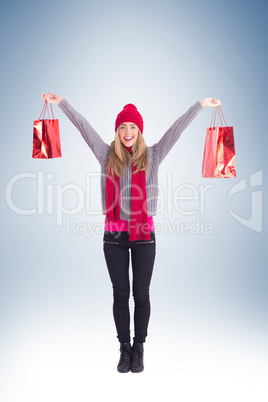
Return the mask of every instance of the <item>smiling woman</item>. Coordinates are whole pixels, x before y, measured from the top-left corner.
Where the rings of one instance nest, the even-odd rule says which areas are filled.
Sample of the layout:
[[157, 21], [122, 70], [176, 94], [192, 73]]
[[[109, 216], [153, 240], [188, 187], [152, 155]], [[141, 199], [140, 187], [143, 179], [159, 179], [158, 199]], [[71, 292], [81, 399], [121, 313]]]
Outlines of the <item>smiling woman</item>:
[[[117, 128], [115, 135], [115, 140], [111, 144], [111, 150], [107, 160], [107, 173], [117, 175], [118, 177], [122, 177], [126, 164], [133, 164], [135, 167], [135, 173], [142, 170], [146, 171], [149, 161], [147, 147], [144, 140], [142, 133], [138, 127], [134, 128], [133, 124], [126, 122], [124, 126], [122, 125]], [[133, 127], [133, 128], [124, 128], [128, 126]]]
[[120, 140], [123, 144], [124, 146], [131, 147], [135, 144], [138, 138], [139, 129], [137, 125], [133, 123], [129, 122], [125, 122], [119, 126], [119, 134]]
[[[90, 125], [66, 100], [55, 94], [47, 94], [44, 99], [58, 104], [62, 110], [76, 126], [100, 163], [103, 179], [101, 183], [103, 213], [106, 217], [105, 221], [103, 243], [103, 249], [108, 270], [113, 287], [113, 312], [121, 354], [117, 369], [121, 374], [130, 371], [137, 373], [143, 371], [143, 345], [147, 336], [147, 331], [150, 315], [150, 304], [149, 291], [156, 251], [155, 231], [153, 218], [156, 214], [158, 190], [158, 172], [159, 166], [168, 153], [175, 144], [184, 130], [205, 106], [218, 107], [221, 102], [214, 98], [206, 98], [193, 104], [167, 131], [158, 142], [151, 147], [147, 147], [143, 138], [143, 118], [134, 104], [127, 104], [117, 116], [115, 123], [115, 138], [111, 145], [106, 144]], [[135, 304], [134, 315], [134, 342], [132, 348], [130, 344], [130, 322], [129, 299], [130, 293], [129, 270], [130, 259], [129, 252], [131, 252], [131, 258], [133, 277], [133, 296]]]
[[111, 150], [107, 160], [107, 173], [113, 175], [120, 177], [122, 177], [126, 165], [134, 165], [134, 173], [141, 171], [146, 171], [149, 162], [148, 151], [143, 136], [143, 119], [141, 115], [134, 104], [127, 104], [117, 116], [115, 124], [115, 139], [111, 144]]

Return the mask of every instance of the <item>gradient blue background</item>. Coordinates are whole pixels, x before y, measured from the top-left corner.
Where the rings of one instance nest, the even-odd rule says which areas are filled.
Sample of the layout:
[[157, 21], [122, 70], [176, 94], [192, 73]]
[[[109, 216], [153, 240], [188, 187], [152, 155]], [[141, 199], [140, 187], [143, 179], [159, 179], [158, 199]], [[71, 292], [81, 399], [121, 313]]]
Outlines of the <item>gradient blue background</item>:
[[[119, 392], [133, 402], [143, 389], [143, 400], [157, 396], [170, 400], [265, 401], [267, 393], [267, 215], [266, 210], [267, 130], [267, 4], [261, 1], [112, 1], [46, 1], [10, 2], [1, 5], [1, 218], [1, 328], [0, 337], [1, 359], [1, 382], [0, 397], [2, 401], [87, 401], [95, 394], [94, 400], [113, 399]], [[179, 216], [173, 208], [171, 214], [160, 213], [154, 220], [161, 226], [166, 219], [193, 222], [200, 218], [213, 225], [213, 235], [159, 233], [157, 239], [157, 256], [151, 290], [152, 313], [145, 353], [146, 371], [139, 376], [120, 376], [116, 371], [118, 349], [111, 309], [112, 291], [102, 251], [102, 233], [90, 237], [66, 233], [66, 215], [62, 227], [57, 227], [55, 214], [21, 216], [11, 211], [5, 199], [6, 187], [14, 175], [26, 172], [52, 174], [51, 187], [75, 184], [85, 189], [86, 172], [99, 172], [99, 165], [73, 125], [55, 105], [54, 113], [60, 124], [63, 158], [48, 161], [31, 159], [33, 120], [38, 118], [43, 105], [41, 92], [54, 92], [66, 98], [92, 125], [109, 144], [112, 140], [115, 116], [127, 102], [136, 103], [145, 121], [144, 137], [148, 146], [156, 142], [172, 123], [194, 103], [205, 97], [219, 97], [228, 124], [234, 126], [237, 160], [237, 178], [225, 180], [201, 179], [201, 170], [205, 132], [210, 122], [212, 110], [206, 107], [191, 124], [161, 166], [159, 181], [164, 189], [170, 171], [174, 190], [182, 184], [214, 186], [206, 194], [205, 215]], [[262, 215], [263, 229], [259, 233], [242, 225], [231, 216], [227, 204], [228, 193], [236, 183], [246, 179], [247, 189], [232, 197], [232, 211], [248, 220], [251, 214], [250, 175], [260, 171], [263, 175], [263, 185], [255, 189], [263, 193], [263, 207], [254, 205]], [[12, 195], [14, 202], [22, 208], [36, 208], [37, 190], [36, 181], [28, 179], [17, 182]], [[103, 223], [104, 216], [88, 216], [84, 210], [72, 218], [78, 222]], [[76, 195], [71, 191], [63, 197], [66, 208], [75, 208]], [[100, 204], [98, 180], [92, 184], [91, 193], [95, 195], [94, 207]], [[198, 203], [182, 204], [185, 209], [198, 208]]]

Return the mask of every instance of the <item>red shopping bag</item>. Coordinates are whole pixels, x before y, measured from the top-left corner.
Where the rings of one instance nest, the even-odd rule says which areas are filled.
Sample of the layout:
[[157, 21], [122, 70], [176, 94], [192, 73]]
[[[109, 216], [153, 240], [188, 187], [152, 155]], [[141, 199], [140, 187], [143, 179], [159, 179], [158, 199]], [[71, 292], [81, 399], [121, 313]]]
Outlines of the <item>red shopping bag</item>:
[[[34, 121], [33, 136], [33, 145], [32, 158], [50, 159], [51, 158], [61, 157], [61, 149], [59, 129], [59, 124], [58, 119], [54, 119], [53, 111], [50, 103], [51, 108], [52, 118], [51, 119], [47, 105], [47, 101], [46, 100], [41, 113], [39, 119]], [[46, 111], [48, 112], [49, 119], [44, 119]]]
[[[229, 178], [236, 177], [235, 150], [233, 127], [227, 125], [220, 106], [214, 108], [211, 121], [210, 128], [207, 129], [203, 158], [202, 171], [202, 177], [213, 178]], [[221, 123], [221, 127], [215, 125], [217, 111], [219, 115]], [[224, 127], [222, 123], [221, 113], [226, 126]], [[214, 117], [214, 121], [213, 126], [211, 125]]]

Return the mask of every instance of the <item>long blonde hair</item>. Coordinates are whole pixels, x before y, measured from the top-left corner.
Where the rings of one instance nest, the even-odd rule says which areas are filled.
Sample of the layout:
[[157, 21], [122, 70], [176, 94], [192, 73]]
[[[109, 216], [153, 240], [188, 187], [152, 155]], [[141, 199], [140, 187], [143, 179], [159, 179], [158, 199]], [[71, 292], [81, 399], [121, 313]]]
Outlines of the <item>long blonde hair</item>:
[[111, 144], [111, 150], [108, 156], [107, 161], [107, 175], [115, 175], [121, 177], [123, 176], [123, 172], [126, 165], [136, 164], [135, 165], [136, 168], [134, 172], [135, 173], [144, 169], [146, 173], [149, 161], [148, 151], [142, 134], [140, 130], [138, 130], [138, 139], [132, 147], [132, 155], [125, 149], [120, 139], [119, 134], [119, 127], [118, 127], [115, 134], [115, 140]]

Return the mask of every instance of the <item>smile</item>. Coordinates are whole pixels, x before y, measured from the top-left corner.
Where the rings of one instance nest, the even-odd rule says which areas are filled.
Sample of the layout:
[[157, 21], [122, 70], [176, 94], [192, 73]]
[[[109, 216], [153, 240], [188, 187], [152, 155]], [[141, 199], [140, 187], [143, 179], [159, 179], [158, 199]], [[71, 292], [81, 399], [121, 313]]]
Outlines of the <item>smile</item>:
[[128, 136], [130, 137], [124, 137], [124, 140], [128, 141], [133, 139], [135, 137], [131, 136]]

